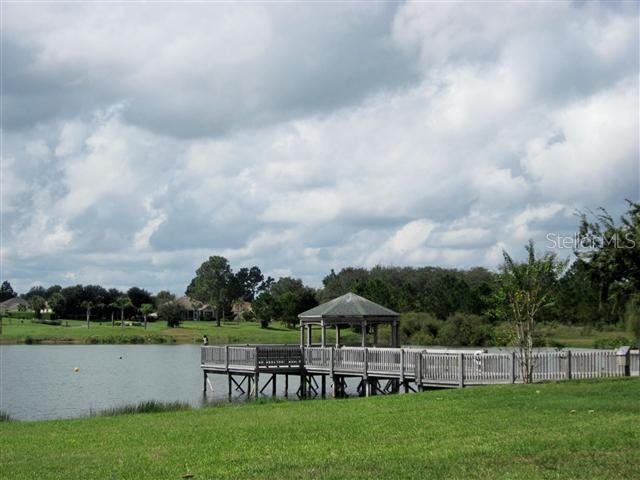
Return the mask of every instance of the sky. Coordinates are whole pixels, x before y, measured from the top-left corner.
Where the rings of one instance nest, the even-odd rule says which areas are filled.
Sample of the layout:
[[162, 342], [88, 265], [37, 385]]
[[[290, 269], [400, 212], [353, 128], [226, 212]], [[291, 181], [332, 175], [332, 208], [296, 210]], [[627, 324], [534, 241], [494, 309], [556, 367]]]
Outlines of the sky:
[[226, 256], [234, 269], [255, 264], [274, 277], [294, 276], [317, 288], [332, 268], [385, 266], [499, 267], [504, 248], [519, 259], [530, 237], [541, 252], [551, 248], [549, 236], [572, 235], [578, 224], [576, 212], [603, 207], [617, 215], [625, 211], [624, 199], [639, 200], [639, 11], [637, 2], [417, 3], [2, 3], [2, 149], [1, 153], [2, 275], [20, 293], [37, 284], [94, 284], [122, 288], [136, 285], [156, 292], [164, 288], [181, 295], [199, 265], [212, 254]]

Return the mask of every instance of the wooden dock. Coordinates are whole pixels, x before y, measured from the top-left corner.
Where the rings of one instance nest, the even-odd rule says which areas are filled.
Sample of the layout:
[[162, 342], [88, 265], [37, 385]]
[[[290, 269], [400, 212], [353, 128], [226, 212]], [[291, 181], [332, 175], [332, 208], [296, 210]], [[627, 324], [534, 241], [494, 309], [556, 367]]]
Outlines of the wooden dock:
[[[288, 392], [289, 375], [300, 376], [300, 386], [294, 394], [301, 398], [327, 395], [327, 382], [334, 397], [346, 397], [346, 379], [359, 378], [358, 394], [364, 396], [422, 390], [426, 388], [459, 388], [476, 385], [522, 383], [518, 353], [490, 353], [466, 351], [456, 352], [414, 348], [334, 347], [286, 345], [202, 346], [201, 355], [204, 389], [212, 388], [208, 378], [208, 374], [222, 374], [228, 376], [228, 397], [235, 391], [256, 398], [270, 387], [272, 396], [276, 394], [277, 375], [284, 376], [286, 396]], [[620, 350], [539, 352], [535, 354], [534, 381], [539, 381], [640, 375], [640, 356], [637, 350]], [[260, 377], [268, 379], [260, 389]]]

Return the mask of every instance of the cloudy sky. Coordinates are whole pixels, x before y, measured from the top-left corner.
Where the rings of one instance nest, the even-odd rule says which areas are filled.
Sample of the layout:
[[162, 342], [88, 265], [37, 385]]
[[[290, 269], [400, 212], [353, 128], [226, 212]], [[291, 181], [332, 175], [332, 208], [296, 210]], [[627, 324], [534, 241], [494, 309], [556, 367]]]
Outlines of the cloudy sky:
[[575, 232], [575, 210], [603, 206], [617, 214], [624, 210], [624, 198], [639, 199], [639, 40], [637, 3], [527, 3], [510, 4], [398, 3], [235, 4], [101, 3], [84, 4], [2, 3], [2, 276], [21, 292], [33, 285], [89, 283], [182, 292], [199, 264], [211, 254], [225, 255], [235, 268], [256, 264], [273, 276], [293, 275], [316, 287], [331, 268], [383, 265], [498, 266], [503, 247], [517, 254], [530, 237], [545, 249], [547, 234]]

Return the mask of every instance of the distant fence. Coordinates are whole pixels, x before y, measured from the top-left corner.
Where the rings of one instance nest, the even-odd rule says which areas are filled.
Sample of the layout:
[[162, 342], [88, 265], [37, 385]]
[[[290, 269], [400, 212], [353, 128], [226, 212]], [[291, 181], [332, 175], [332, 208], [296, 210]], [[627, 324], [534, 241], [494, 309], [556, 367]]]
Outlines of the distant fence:
[[[319, 347], [303, 347], [288, 345], [229, 346], [202, 346], [201, 363], [203, 368], [213, 368], [251, 370], [303, 369], [310, 373], [348, 375], [357, 375], [415, 381], [418, 385], [455, 386], [523, 382], [519, 353], [444, 352], [437, 352], [413, 348]], [[623, 355], [615, 350], [583, 351], [564, 350], [555, 352], [537, 352], [533, 354], [533, 381], [576, 379], [640, 375], [640, 356], [637, 350], [632, 350]]]

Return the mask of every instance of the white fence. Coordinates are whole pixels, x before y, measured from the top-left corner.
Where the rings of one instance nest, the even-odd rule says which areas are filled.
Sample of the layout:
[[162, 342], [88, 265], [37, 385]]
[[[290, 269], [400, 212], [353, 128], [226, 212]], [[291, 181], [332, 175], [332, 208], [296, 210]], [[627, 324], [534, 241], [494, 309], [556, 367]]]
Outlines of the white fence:
[[[523, 378], [520, 356], [516, 353], [500, 353], [436, 352], [418, 349], [345, 347], [304, 347], [280, 345], [263, 345], [259, 346], [212, 346], [202, 347], [201, 366], [228, 369], [251, 369], [304, 368], [307, 372], [379, 377], [384, 378], [414, 379], [420, 385], [462, 386], [466, 385], [522, 382]], [[532, 359], [532, 376], [534, 381], [611, 377], [629, 375], [640, 375], [640, 356], [636, 349], [625, 356], [618, 355], [615, 350], [535, 352]]]

